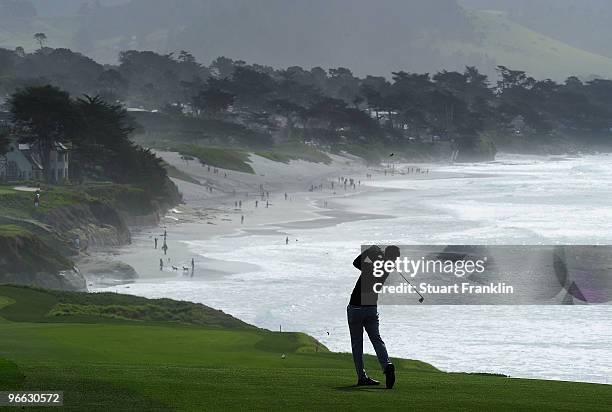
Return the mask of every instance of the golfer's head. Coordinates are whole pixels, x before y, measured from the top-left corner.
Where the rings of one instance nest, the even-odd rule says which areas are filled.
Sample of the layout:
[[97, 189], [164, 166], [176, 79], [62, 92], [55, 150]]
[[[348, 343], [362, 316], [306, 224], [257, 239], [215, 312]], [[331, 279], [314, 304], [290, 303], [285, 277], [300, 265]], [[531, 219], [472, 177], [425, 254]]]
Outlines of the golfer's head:
[[384, 257], [385, 260], [393, 260], [397, 259], [400, 255], [400, 250], [398, 246], [392, 245], [393, 246], [388, 246], [385, 248]]
[[383, 259], [383, 253], [379, 247], [375, 245], [372, 246], [366, 250], [366, 255], [372, 262]]

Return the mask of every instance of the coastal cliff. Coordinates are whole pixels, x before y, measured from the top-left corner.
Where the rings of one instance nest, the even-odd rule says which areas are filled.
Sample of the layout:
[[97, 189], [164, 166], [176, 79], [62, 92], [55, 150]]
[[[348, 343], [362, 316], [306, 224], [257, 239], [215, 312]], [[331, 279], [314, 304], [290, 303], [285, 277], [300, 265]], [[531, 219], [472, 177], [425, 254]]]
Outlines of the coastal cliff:
[[155, 224], [166, 209], [180, 202], [180, 195], [176, 189], [168, 192], [168, 196], [163, 198], [152, 198], [146, 191], [126, 185], [100, 184], [91, 186], [57, 187], [41, 190], [41, 206], [36, 208], [31, 200], [31, 193], [7, 188], [3, 188], [0, 199], [0, 283], [29, 285], [53, 289], [81, 291], [87, 290], [85, 277], [75, 265], [74, 259], [96, 249], [120, 246], [131, 242], [129, 224], [146, 222]]

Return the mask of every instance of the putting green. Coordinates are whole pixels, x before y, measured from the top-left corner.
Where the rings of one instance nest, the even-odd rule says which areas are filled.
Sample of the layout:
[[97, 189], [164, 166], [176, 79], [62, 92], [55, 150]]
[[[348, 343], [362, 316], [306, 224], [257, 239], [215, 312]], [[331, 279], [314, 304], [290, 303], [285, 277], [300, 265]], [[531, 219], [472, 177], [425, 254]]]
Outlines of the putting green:
[[[61, 300], [68, 299], [53, 293], [16, 287], [0, 287], [0, 302], [13, 303], [0, 309], [0, 315], [8, 320], [0, 324], [0, 365], [0, 388], [31, 390], [61, 390], [65, 392], [65, 408], [69, 410], [184, 410], [251, 409], [281, 410], [294, 409], [338, 410], [367, 408], [436, 410], [459, 409], [503, 410], [607, 410], [612, 401], [612, 386], [563, 382], [511, 379], [498, 376], [443, 373], [422, 362], [397, 359], [397, 387], [391, 391], [378, 388], [355, 388], [353, 367], [350, 355], [329, 352], [305, 334], [271, 332], [249, 327], [205, 327], [177, 323], [88, 318], [86, 323], [77, 316], [47, 317], [46, 313]], [[374, 358], [367, 357], [366, 364], [374, 377], [381, 377]], [[86, 302], [86, 294], [78, 297], [80, 303]]]

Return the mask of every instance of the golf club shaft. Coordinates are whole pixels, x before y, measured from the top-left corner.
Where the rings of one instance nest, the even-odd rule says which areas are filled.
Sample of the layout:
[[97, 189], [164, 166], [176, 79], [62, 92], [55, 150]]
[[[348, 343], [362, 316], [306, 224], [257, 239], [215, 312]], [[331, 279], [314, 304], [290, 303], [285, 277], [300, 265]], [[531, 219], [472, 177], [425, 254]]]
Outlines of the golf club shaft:
[[421, 295], [418, 291], [411, 283], [407, 278], [405, 278], [403, 274], [399, 272], [398, 272], [403, 279], [409, 284], [422, 299], [424, 299], [423, 295]]

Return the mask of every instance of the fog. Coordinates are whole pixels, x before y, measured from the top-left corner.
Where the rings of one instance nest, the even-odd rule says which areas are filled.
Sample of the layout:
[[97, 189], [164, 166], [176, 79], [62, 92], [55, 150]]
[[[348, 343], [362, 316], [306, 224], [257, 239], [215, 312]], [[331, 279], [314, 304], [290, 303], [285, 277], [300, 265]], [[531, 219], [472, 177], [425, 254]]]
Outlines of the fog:
[[[29, 26], [22, 23], [5, 30], [21, 33], [0, 37], [1, 47], [34, 46], [15, 43], [40, 26], [37, 21], [42, 19], [49, 28], [49, 46], [66, 47], [80, 51], [99, 61], [115, 63], [120, 49], [151, 50], [164, 53], [188, 49], [201, 61], [206, 63], [221, 55], [277, 67], [297, 66], [349, 67], [357, 74], [389, 75], [391, 71], [403, 70], [417, 72], [460, 69], [467, 65], [475, 65], [490, 74], [496, 65], [502, 64], [530, 71], [535, 77], [561, 79], [568, 75], [612, 77], [612, 50], [609, 46], [612, 35], [608, 22], [612, 16], [612, 2], [601, 0], [314, 0], [308, 2], [291, 0], [99, 0], [87, 2], [80, 0], [0, 0], [5, 20], [9, 17], [8, 3], [35, 5], [37, 13]], [[546, 59], [545, 68], [537, 59]], [[482, 10], [500, 12], [493, 15]]]

